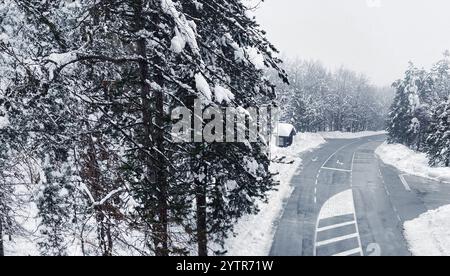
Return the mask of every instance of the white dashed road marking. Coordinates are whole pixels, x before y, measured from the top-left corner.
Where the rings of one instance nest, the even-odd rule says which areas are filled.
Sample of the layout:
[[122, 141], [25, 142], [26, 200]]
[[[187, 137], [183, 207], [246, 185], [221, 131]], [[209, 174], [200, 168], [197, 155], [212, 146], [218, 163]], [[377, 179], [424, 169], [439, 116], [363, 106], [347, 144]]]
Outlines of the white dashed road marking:
[[341, 223], [329, 226], [323, 227], [317, 229], [317, 232], [321, 232], [330, 230], [342, 227], [351, 225], [355, 225], [357, 223], [354, 220], [353, 221]]
[[342, 172], [351, 172], [351, 170], [340, 169], [336, 168], [322, 167], [323, 170], [339, 171]]
[[400, 175], [399, 177], [402, 183], [407, 191], [411, 191], [411, 189], [405, 178], [406, 175], [404, 174]]
[[317, 242], [316, 241], [316, 246], [319, 247], [323, 246], [328, 245], [339, 242], [340, 241], [348, 240], [354, 238], [358, 238], [358, 234], [356, 233], [352, 233], [354, 234], [351, 234], [334, 238], [328, 240]]
[[343, 252], [333, 255], [333, 256], [338, 257], [352, 256], [353, 255], [360, 254], [361, 256], [361, 249], [357, 248], [358, 249], [354, 249]]

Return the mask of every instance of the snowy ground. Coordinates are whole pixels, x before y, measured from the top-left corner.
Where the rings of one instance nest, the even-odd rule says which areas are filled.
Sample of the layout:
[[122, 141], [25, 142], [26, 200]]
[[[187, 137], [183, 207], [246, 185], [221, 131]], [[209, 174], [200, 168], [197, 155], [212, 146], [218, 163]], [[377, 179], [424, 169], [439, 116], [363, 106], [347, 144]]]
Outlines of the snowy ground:
[[349, 132], [323, 132], [319, 133], [323, 138], [328, 139], [354, 139], [372, 136], [385, 134], [388, 132], [384, 131], [366, 131], [362, 132], [353, 133]]
[[274, 224], [281, 216], [285, 201], [289, 198], [293, 190], [290, 181], [297, 170], [301, 168], [302, 160], [299, 158], [300, 154], [317, 148], [325, 142], [321, 135], [317, 134], [301, 133], [295, 137], [293, 146], [286, 148], [273, 147], [272, 152], [272, 159], [279, 158], [285, 156], [287, 157], [286, 161], [294, 160], [294, 164], [287, 164], [273, 163], [271, 166], [271, 171], [279, 174], [276, 179], [280, 181], [280, 185], [277, 191], [273, 191], [269, 197], [269, 204], [260, 203], [261, 212], [253, 216], [248, 216], [239, 221], [235, 228], [237, 235], [228, 239], [226, 243], [226, 247], [229, 256], [268, 256], [275, 232]]
[[10, 256], [39, 256], [39, 252], [37, 246], [38, 238], [37, 240], [38, 222], [36, 219], [37, 213], [37, 207], [33, 204], [30, 203], [25, 210], [20, 210], [20, 214], [17, 216], [17, 220], [23, 228], [20, 231], [22, 235], [8, 236], [4, 236], [5, 246], [5, 255]]
[[405, 173], [431, 179], [442, 182], [448, 182], [450, 185], [450, 168], [433, 168], [429, 166], [429, 161], [426, 154], [416, 152], [403, 145], [397, 144], [389, 144], [385, 143], [376, 150], [376, 153], [385, 164], [393, 166]]
[[450, 256], [450, 205], [428, 212], [416, 219], [405, 223], [404, 225], [405, 235], [412, 253], [417, 256]]

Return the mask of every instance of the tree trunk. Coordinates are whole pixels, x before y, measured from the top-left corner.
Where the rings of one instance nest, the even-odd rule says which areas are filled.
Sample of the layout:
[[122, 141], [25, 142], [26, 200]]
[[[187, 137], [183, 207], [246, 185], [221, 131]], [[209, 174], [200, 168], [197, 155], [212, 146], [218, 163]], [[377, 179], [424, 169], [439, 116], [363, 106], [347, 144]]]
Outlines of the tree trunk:
[[[140, 72], [141, 92], [142, 110], [144, 133], [145, 137], [143, 146], [152, 153], [155, 157], [164, 152], [163, 146], [164, 138], [164, 131], [163, 127], [164, 121], [164, 99], [163, 91], [155, 91], [155, 120], [156, 128], [153, 127], [151, 108], [152, 103], [150, 99], [151, 95], [151, 90], [149, 82], [150, 71], [147, 54], [147, 44], [145, 38], [142, 38], [137, 41], [137, 54], [143, 58], [139, 63]], [[167, 193], [167, 176], [165, 170], [165, 164], [162, 157], [157, 159], [162, 161], [158, 164], [154, 163], [151, 156], [146, 156], [146, 164], [148, 177], [148, 181], [158, 188], [157, 195], [157, 205], [156, 210], [148, 210], [151, 212], [156, 212], [157, 219], [155, 219], [154, 228], [152, 235], [155, 249], [155, 255], [160, 256], [169, 256], [168, 241], [168, 216]], [[136, 31], [140, 31], [144, 29], [143, 22], [145, 22], [143, 16], [143, 5], [142, 1], [138, 0], [135, 4]], [[158, 149], [153, 151], [153, 145]], [[154, 145], [152, 141], [152, 136], [154, 139]]]
[[[162, 166], [164, 164], [155, 164], [150, 156], [146, 156], [148, 178], [150, 182], [158, 187], [158, 206], [156, 211], [158, 215], [158, 220], [155, 226], [153, 236], [155, 248], [155, 254], [158, 256], [167, 256], [168, 254], [167, 202], [166, 197], [167, 190], [166, 185], [167, 181]], [[145, 138], [144, 145], [145, 149], [149, 150], [153, 148], [151, 137], [155, 137], [155, 147], [158, 149], [162, 149], [161, 144], [163, 140], [162, 129], [160, 129], [162, 120], [160, 110], [158, 110], [155, 122], [159, 127], [153, 130], [152, 122], [150, 92], [150, 87], [147, 81], [147, 77], [149, 74], [149, 68], [147, 63], [144, 60], [140, 65], [142, 87], [141, 92], [143, 122]], [[146, 58], [146, 44], [145, 39], [140, 39], [138, 42], [138, 52], [142, 57]], [[161, 99], [160, 93], [157, 93], [156, 101], [157, 109], [160, 109], [162, 100]]]
[[208, 256], [207, 243], [207, 221], [206, 223], [207, 215], [206, 188], [203, 182], [197, 179], [195, 184], [196, 188], [196, 201], [197, 229], [198, 256]]
[[[156, 253], [158, 255], [165, 256], [169, 255], [168, 244], [168, 182], [166, 169], [167, 165], [164, 158], [157, 158], [160, 160], [159, 165], [155, 166], [157, 170], [157, 184], [159, 192], [158, 200], [159, 209], [158, 207], [159, 219], [159, 230], [161, 234], [160, 240], [161, 246], [161, 251]], [[158, 91], [154, 91], [156, 100], [156, 107], [155, 122], [157, 126], [154, 131], [155, 143], [159, 153], [154, 153], [157, 155], [164, 152], [164, 95], [162, 89]], [[158, 75], [157, 80], [158, 78], [162, 84], [162, 77]]]
[[[106, 196], [104, 190], [106, 186], [101, 177], [102, 172], [100, 170], [98, 166], [98, 159], [102, 154], [97, 152], [94, 141], [90, 135], [86, 135], [84, 140], [85, 140], [89, 150], [87, 154], [82, 156], [84, 160], [84, 173], [82, 175], [86, 182], [88, 187], [96, 201]], [[101, 251], [102, 256], [112, 256], [113, 244], [110, 227], [108, 225], [110, 220], [105, 220], [106, 217], [104, 212], [106, 211], [105, 206], [96, 206], [94, 209], [97, 228], [98, 247]]]

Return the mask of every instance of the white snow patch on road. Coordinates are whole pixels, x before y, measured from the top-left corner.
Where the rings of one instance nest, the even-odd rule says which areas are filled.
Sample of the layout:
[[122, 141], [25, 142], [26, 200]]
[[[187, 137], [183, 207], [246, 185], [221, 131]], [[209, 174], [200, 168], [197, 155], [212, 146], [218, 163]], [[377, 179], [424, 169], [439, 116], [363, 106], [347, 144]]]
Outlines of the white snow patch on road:
[[323, 206], [320, 212], [319, 220], [324, 220], [324, 219], [352, 214], [355, 214], [354, 200], [352, 189], [345, 191], [338, 194], [329, 199]]
[[321, 132], [319, 133], [323, 138], [328, 139], [354, 139], [368, 137], [373, 136], [386, 134], [388, 132], [384, 131], [365, 131], [361, 132], [357, 132], [355, 133], [349, 132]]
[[429, 160], [425, 153], [418, 153], [401, 144], [390, 144], [384, 143], [375, 152], [385, 164], [393, 166], [405, 173], [431, 179], [437, 181], [450, 183], [450, 168], [435, 168], [429, 166]]
[[241, 219], [235, 227], [236, 235], [230, 238], [226, 241], [225, 248], [228, 251], [226, 255], [235, 256], [268, 256], [276, 230], [276, 221], [281, 217], [284, 206], [293, 191], [291, 184], [291, 179], [298, 171], [303, 161], [299, 158], [300, 154], [317, 148], [326, 142], [319, 134], [303, 133], [299, 133], [294, 139], [294, 144], [288, 148], [279, 148], [275, 146], [272, 147], [272, 159], [277, 159], [286, 156], [286, 161], [294, 160], [294, 164], [288, 164], [272, 163], [270, 170], [274, 173], [280, 173], [276, 178], [281, 184], [276, 188], [279, 190], [270, 193], [267, 204], [262, 202], [260, 204], [261, 211], [256, 215], [250, 215]]
[[450, 205], [448, 205], [435, 210], [430, 211], [411, 221], [405, 222], [404, 226], [405, 236], [409, 245], [409, 248], [413, 255], [418, 256], [450, 256]]

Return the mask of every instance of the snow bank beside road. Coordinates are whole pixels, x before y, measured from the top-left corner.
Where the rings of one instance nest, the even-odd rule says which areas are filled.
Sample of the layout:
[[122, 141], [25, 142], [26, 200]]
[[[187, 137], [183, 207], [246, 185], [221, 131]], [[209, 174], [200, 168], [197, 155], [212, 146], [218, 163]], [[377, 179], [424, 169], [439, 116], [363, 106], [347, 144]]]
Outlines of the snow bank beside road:
[[228, 239], [225, 246], [230, 256], [266, 256], [269, 254], [275, 232], [275, 221], [281, 217], [285, 201], [289, 198], [294, 188], [289, 184], [292, 178], [301, 166], [302, 160], [299, 158], [300, 154], [317, 148], [326, 142], [320, 134], [300, 133], [294, 138], [294, 144], [288, 148], [279, 148], [273, 145], [272, 152], [272, 159], [282, 158], [283, 156], [287, 157], [285, 161], [294, 161], [294, 164], [288, 164], [272, 163], [270, 170], [274, 173], [279, 173], [275, 180], [280, 181], [280, 185], [277, 187], [278, 191], [272, 191], [269, 196], [267, 205], [261, 201], [260, 206], [261, 210], [259, 214], [245, 217], [239, 221], [235, 228], [236, 236]]
[[429, 166], [429, 160], [425, 154], [416, 152], [403, 145], [397, 144], [390, 144], [384, 143], [375, 152], [385, 164], [393, 166], [399, 170], [409, 174], [431, 179], [442, 182], [446, 182], [450, 183], [450, 168], [434, 168]]
[[319, 133], [323, 138], [328, 139], [354, 139], [379, 135], [382, 135], [388, 133], [385, 131], [364, 131], [362, 132], [358, 132], [354, 133], [348, 132], [321, 132]]
[[405, 238], [407, 239], [411, 252], [416, 256], [450, 256], [450, 205], [439, 208], [436, 210], [430, 211], [422, 215], [418, 218], [409, 222], [405, 222], [404, 226], [405, 232]]

